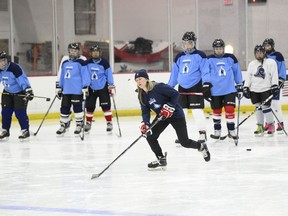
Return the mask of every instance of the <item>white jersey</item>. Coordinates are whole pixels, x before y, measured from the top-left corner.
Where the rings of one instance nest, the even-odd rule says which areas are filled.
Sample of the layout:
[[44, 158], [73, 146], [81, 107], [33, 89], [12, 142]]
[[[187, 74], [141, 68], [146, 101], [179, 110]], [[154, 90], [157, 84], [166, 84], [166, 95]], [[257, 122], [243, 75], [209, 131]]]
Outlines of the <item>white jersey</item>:
[[[59, 67], [57, 77], [57, 81], [59, 81], [61, 74], [61, 68], [64, 61], [69, 60], [69, 55], [66, 55], [62, 57]], [[85, 61], [88, 59], [84, 56], [82, 55], [81, 54], [79, 58]]]
[[261, 62], [257, 60], [256, 59], [249, 63], [247, 71], [247, 75], [246, 75], [244, 87], [249, 87], [250, 91], [259, 93], [264, 92], [270, 90], [272, 85], [278, 85], [278, 75], [277, 66], [276, 62], [272, 59], [264, 58], [263, 63], [262, 65]]

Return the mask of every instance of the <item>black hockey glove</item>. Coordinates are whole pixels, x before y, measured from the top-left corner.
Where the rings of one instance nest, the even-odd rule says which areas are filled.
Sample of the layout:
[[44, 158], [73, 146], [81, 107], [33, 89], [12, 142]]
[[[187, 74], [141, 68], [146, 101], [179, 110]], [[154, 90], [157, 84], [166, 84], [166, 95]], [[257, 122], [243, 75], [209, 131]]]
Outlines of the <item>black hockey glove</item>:
[[250, 99], [251, 97], [250, 93], [250, 89], [248, 87], [244, 87], [243, 90], [243, 94], [245, 98]]
[[280, 90], [278, 85], [272, 85], [271, 90], [270, 88], [271, 91], [271, 95], [272, 93], [274, 97], [278, 95], [279, 95]]
[[241, 83], [242, 84], [237, 84], [235, 87], [237, 91], [237, 96], [238, 100], [241, 100], [243, 96], [243, 84]]
[[33, 100], [34, 96], [34, 95], [33, 91], [31, 87], [29, 87], [25, 89], [25, 99], [31, 101]]
[[208, 82], [205, 82], [202, 87], [202, 90], [204, 98], [208, 101], [211, 101], [211, 92], [212, 84]]
[[60, 82], [56, 81], [56, 97], [60, 100], [62, 98], [63, 94], [62, 95], [62, 90], [59, 85], [59, 83]]

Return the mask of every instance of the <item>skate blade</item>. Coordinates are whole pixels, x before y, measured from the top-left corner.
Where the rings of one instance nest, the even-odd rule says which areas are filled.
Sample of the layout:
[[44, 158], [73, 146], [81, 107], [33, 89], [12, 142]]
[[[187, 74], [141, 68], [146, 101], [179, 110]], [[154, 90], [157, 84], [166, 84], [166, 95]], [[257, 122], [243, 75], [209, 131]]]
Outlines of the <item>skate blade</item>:
[[21, 138], [23, 139], [19, 138], [20, 143], [21, 142], [26, 142], [30, 140], [30, 137], [26, 138]]
[[0, 143], [2, 141], [8, 141], [9, 139], [9, 137], [4, 137], [6, 138], [0, 139]]
[[260, 134], [255, 134], [255, 137], [263, 137], [264, 135], [264, 133]]
[[148, 171], [166, 171], [167, 169], [166, 165], [165, 167], [161, 166], [162, 167], [152, 168], [148, 168]]

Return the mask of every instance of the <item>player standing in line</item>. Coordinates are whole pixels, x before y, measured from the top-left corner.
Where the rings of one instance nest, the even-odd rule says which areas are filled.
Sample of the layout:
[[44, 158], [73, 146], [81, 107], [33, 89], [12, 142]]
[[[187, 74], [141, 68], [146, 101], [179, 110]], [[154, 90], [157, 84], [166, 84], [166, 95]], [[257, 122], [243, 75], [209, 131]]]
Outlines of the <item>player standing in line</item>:
[[[61, 78], [62, 66], [63, 62], [64, 62], [70, 59], [71, 58], [75, 58], [79, 59], [78, 58], [83, 60], [86, 61], [87, 59], [86, 57], [80, 54], [80, 48], [79, 46], [79, 51], [77, 51], [77, 50], [73, 52], [73, 50], [70, 54], [69, 52], [68, 55], [64, 55], [61, 60], [59, 67], [59, 68], [57, 76], [56, 87], [56, 97], [57, 95], [58, 99], [61, 99], [61, 97], [58, 97], [59, 84], [60, 76]], [[66, 131], [70, 126], [71, 118], [68, 123], [67, 125], [66, 123]]]
[[235, 98], [237, 94], [239, 100], [242, 98], [243, 86], [242, 74], [240, 66], [237, 59], [233, 54], [229, 54], [224, 52], [225, 44], [222, 39], [215, 39], [212, 45], [215, 54], [208, 56], [209, 70], [209, 74], [206, 74], [203, 78], [204, 85], [208, 88], [203, 90], [204, 94], [204, 97], [211, 100], [211, 107], [213, 111], [214, 133], [209, 136], [214, 139], [219, 139], [221, 135], [221, 123], [222, 109], [224, 106], [226, 122], [229, 136], [235, 140], [239, 139], [238, 138], [235, 132], [235, 121], [234, 123], [235, 115], [234, 111], [235, 107]]
[[[266, 57], [266, 53], [265, 48], [261, 45], [256, 45], [254, 49], [254, 54], [256, 59], [249, 63], [247, 71], [247, 75], [245, 79], [243, 91], [243, 95], [247, 98], [251, 98], [251, 102], [257, 107], [267, 99], [271, 94], [276, 95], [279, 93], [277, 65], [275, 61]], [[271, 100], [259, 109], [258, 108], [256, 112], [257, 124], [257, 128], [255, 132], [254, 131], [255, 136], [264, 136], [264, 126], [263, 128], [264, 120], [264, 115], [268, 124], [268, 135], [273, 135], [275, 131], [273, 116], [271, 109]]]
[[101, 50], [98, 45], [95, 45], [90, 48], [91, 59], [87, 60], [86, 63], [90, 78], [89, 95], [86, 101], [86, 108], [87, 112], [86, 115], [86, 119], [85, 132], [91, 131], [91, 128], [94, 112], [96, 105], [97, 98], [99, 97], [100, 102], [99, 103], [101, 107], [105, 117], [107, 125], [106, 131], [110, 133], [113, 129], [112, 119], [111, 102], [110, 98], [115, 92], [115, 88], [113, 76], [111, 68], [109, 62], [105, 59], [101, 57]]
[[193, 109], [193, 116], [197, 124], [200, 136], [198, 141], [203, 142], [207, 141], [204, 110], [204, 99], [203, 95], [193, 95], [193, 93], [202, 93], [202, 78], [204, 73], [208, 73], [208, 68], [207, 59], [205, 53], [201, 51], [196, 49], [196, 42], [197, 38], [194, 32], [186, 32], [182, 38], [182, 43], [183, 51], [178, 54], [175, 58], [169, 80], [167, 84], [174, 88], [179, 83], [178, 90], [180, 94], [180, 103], [183, 109]]
[[[167, 163], [167, 153], [164, 155], [158, 141], [158, 137], [170, 123], [175, 130], [178, 137], [181, 145], [187, 148], [192, 148], [196, 149], [203, 154], [204, 160], [208, 162], [210, 159], [210, 154], [207, 147], [206, 143], [202, 141], [202, 143], [189, 139], [187, 129], [185, 117], [183, 110], [179, 102], [179, 93], [173, 88], [166, 84], [162, 83], [151, 82], [147, 73], [145, 69], [142, 69], [135, 73], [135, 80], [137, 84], [139, 102], [141, 106], [142, 116], [142, 122], [140, 128], [142, 134], [146, 134], [146, 138], [152, 150], [156, 156], [157, 160], [148, 164], [148, 169], [162, 168], [166, 167]], [[151, 130], [152, 131], [147, 131], [150, 125], [150, 112], [152, 109], [157, 115], [152, 124], [157, 118], [162, 117], [161, 121], [156, 124]]]
[[0, 140], [5, 140], [9, 138], [13, 112], [15, 112], [15, 115], [20, 125], [21, 129], [21, 134], [18, 138], [21, 140], [25, 140], [30, 137], [29, 126], [29, 119], [27, 113], [27, 109], [28, 101], [33, 99], [34, 95], [31, 86], [27, 77], [21, 66], [13, 62], [8, 61], [8, 57], [5, 51], [0, 51], [0, 78], [2, 85], [3, 83], [4, 90], [1, 97], [1, 101], [2, 109], [1, 113], [2, 117], [2, 130], [0, 136]]
[[74, 116], [76, 123], [76, 128], [73, 134], [80, 134], [81, 130], [83, 126], [83, 121], [84, 111], [82, 106], [83, 98], [83, 94], [88, 94], [88, 87], [90, 83], [89, 75], [82, 59], [79, 58], [80, 46], [76, 43], [70, 43], [68, 46], [69, 60], [64, 61], [61, 68], [61, 75], [59, 80], [59, 84], [56, 88], [58, 98], [62, 98], [60, 112], [60, 128], [56, 132], [57, 135], [61, 135], [65, 133], [70, 124], [71, 114], [71, 106], [73, 105]]
[[[280, 52], [276, 51], [275, 50], [275, 43], [273, 39], [272, 38], [268, 38], [264, 40], [263, 45], [265, 48], [267, 55], [267, 57], [275, 60], [277, 64], [278, 75], [279, 83], [279, 87], [282, 88], [284, 83], [286, 79], [286, 66], [285, 61], [283, 56]], [[280, 123], [275, 120], [277, 123], [277, 127], [276, 131], [279, 133], [283, 133], [284, 124], [283, 121], [283, 116], [281, 104], [280, 99], [280, 90], [279, 93], [272, 98], [271, 106], [277, 118], [279, 119]], [[266, 123], [264, 127], [264, 128], [267, 132], [268, 129], [268, 124]]]

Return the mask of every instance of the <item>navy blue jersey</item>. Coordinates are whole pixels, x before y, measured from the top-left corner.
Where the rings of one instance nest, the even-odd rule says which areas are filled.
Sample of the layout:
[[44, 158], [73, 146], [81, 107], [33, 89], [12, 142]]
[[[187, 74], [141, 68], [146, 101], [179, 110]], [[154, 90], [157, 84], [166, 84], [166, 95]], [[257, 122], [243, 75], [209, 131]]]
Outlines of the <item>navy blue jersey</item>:
[[31, 86], [25, 73], [21, 66], [15, 63], [11, 62], [0, 72], [0, 79], [4, 88], [4, 90], [10, 93], [18, 93], [22, 91]]
[[114, 86], [114, 82], [112, 72], [110, 65], [107, 60], [101, 58], [97, 61], [90, 59], [85, 62], [86, 65], [88, 70], [91, 82], [90, 84], [90, 88], [94, 90], [99, 90], [104, 88], [107, 82], [109, 86]]
[[175, 110], [171, 118], [185, 118], [183, 110], [179, 103], [179, 93], [173, 88], [166, 84], [162, 83], [156, 83], [153, 89], [147, 92], [143, 91], [142, 92], [142, 101], [144, 105], [140, 103], [141, 105], [142, 115], [142, 119], [145, 124], [149, 125], [150, 121], [150, 111], [153, 110], [156, 114], [158, 116], [164, 104], [168, 104], [174, 106]]
[[242, 84], [243, 79], [242, 78], [242, 73], [238, 61], [234, 55], [232, 54], [225, 53], [222, 57], [218, 57], [213, 54], [213, 55], [208, 56], [208, 59], [209, 73], [204, 76], [203, 77], [202, 83], [207, 82], [212, 84], [211, 92], [212, 96], [221, 96], [236, 92], [235, 84]]
[[180, 52], [175, 58], [175, 60], [173, 64], [172, 69], [168, 83], [173, 88], [178, 84], [182, 87], [186, 89], [190, 88], [197, 84], [202, 78], [205, 74], [209, 72], [207, 66], [207, 59], [205, 53], [201, 51], [196, 49], [191, 53]]
[[275, 60], [277, 65], [279, 79], [280, 78], [284, 80], [286, 80], [286, 66], [285, 61], [283, 56], [280, 52], [274, 51], [276, 52], [273, 52], [267, 55], [267, 57]]
[[63, 94], [70, 94], [81, 95], [83, 87], [88, 87], [90, 84], [90, 79], [88, 71], [87, 73], [87, 68], [84, 64], [84, 60], [80, 59], [75, 59], [77, 60], [67, 60], [63, 62], [59, 82], [60, 89], [61, 87], [63, 91]]

